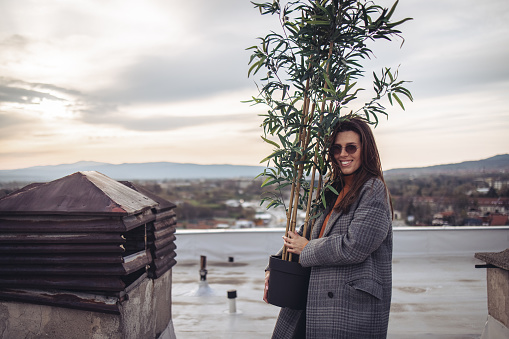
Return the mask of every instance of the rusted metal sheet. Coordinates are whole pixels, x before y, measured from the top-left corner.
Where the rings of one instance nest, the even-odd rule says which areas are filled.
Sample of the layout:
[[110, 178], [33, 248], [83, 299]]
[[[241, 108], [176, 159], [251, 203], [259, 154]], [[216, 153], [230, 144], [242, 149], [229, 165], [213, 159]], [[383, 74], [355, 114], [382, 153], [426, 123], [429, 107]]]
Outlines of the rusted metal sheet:
[[113, 314], [120, 314], [118, 302], [118, 298], [98, 295], [67, 291], [58, 292], [27, 289], [18, 289], [0, 288], [0, 299], [10, 301], [18, 301], [53, 306], [104, 313]]
[[125, 287], [125, 283], [118, 277], [90, 276], [85, 277], [79, 276], [32, 276], [28, 277], [20, 276], [6, 276], [2, 275], [0, 278], [0, 287], [12, 288], [14, 286], [18, 288], [37, 288], [41, 289], [45, 288], [58, 289], [65, 289], [87, 291], [122, 291]]
[[131, 230], [142, 225], [149, 223], [155, 220], [156, 216], [155, 215], [151, 210], [147, 210], [140, 214], [135, 215], [126, 217], [123, 218], [123, 222], [125, 226], [126, 230]]
[[51, 264], [55, 265], [70, 264], [120, 264], [124, 263], [124, 259], [122, 255], [113, 253], [93, 254], [39, 254], [4, 254], [0, 255], [0, 264], [17, 264], [21, 265], [34, 264]]
[[50, 276], [59, 275], [63, 276], [72, 275], [104, 275], [125, 276], [148, 266], [152, 260], [152, 257], [149, 250], [144, 250], [140, 252], [126, 257], [119, 264], [62, 264], [58, 265], [52, 264], [37, 264], [31, 263], [23, 265], [12, 263], [6, 263], [0, 264], [0, 275], [17, 275]]
[[169, 254], [175, 251], [176, 247], [177, 247], [175, 243], [173, 242], [166, 246], [159, 249], [155, 250], [155, 257], [158, 258]]
[[128, 256], [124, 258], [124, 264], [122, 265], [125, 272], [125, 274], [130, 274], [141, 269], [142, 268], [148, 266], [152, 261], [152, 256], [149, 250], [147, 250]]
[[157, 221], [175, 217], [176, 214], [175, 211], [171, 210], [167, 210], [169, 211], [160, 212], [162, 213], [157, 213], [156, 221], [157, 219]]
[[160, 239], [158, 239], [154, 242], [154, 246], [156, 250], [161, 248], [165, 247], [170, 244], [173, 243], [176, 238], [175, 235], [171, 235], [171, 236]]
[[[31, 183], [15, 191], [10, 193], [9, 195], [14, 195], [28, 190], [39, 186], [45, 184], [43, 183]], [[0, 198], [0, 200], [1, 200], [7, 197], [5, 196], [4, 196]]]
[[174, 259], [175, 259], [176, 255], [175, 251], [171, 253], [162, 257], [154, 259], [154, 265], [156, 269], [164, 266], [169, 262]]
[[149, 272], [152, 277], [159, 277], [167, 271], [171, 269], [176, 263], [175, 256], [176, 258], [176, 253], [174, 252], [170, 252], [170, 253], [166, 255], [161, 257], [155, 258], [152, 266]]
[[166, 228], [175, 226], [177, 223], [176, 217], [172, 217], [170, 218], [164, 219], [159, 221], [155, 221], [153, 224], [155, 230], [161, 230]]
[[170, 236], [174, 234], [176, 230], [176, 227], [174, 226], [169, 226], [171, 227], [166, 227], [158, 230], [154, 230], [154, 232], [153, 232], [156, 239], [162, 238]]
[[155, 208], [158, 214], [162, 212], [168, 210], [173, 209], [177, 206], [175, 204], [151, 192], [143, 187], [134, 184], [128, 181], [121, 181], [121, 183], [134, 190], [150, 198], [158, 203], [158, 204]]
[[37, 234], [31, 233], [0, 233], [0, 243], [28, 243], [37, 244], [48, 243], [59, 244], [66, 243], [70, 244], [85, 243], [115, 243], [122, 244], [126, 242], [125, 238], [122, 234], [110, 233], [41, 233]]
[[73, 275], [83, 275], [88, 276], [92, 275], [117, 276], [125, 276], [146, 267], [153, 260], [149, 250], [145, 250], [138, 253], [125, 257], [122, 261], [117, 264], [91, 264], [88, 262], [85, 264], [62, 264], [58, 265], [52, 264], [37, 264], [33, 263], [29, 264], [21, 265], [14, 263], [4, 263], [0, 264], [0, 275], [22, 275], [45, 276], [51, 276], [58, 275], [62, 276]]
[[117, 215], [124, 216], [133, 215], [148, 210], [157, 205], [155, 201], [124, 185], [98, 172], [78, 172], [63, 178], [9, 195], [0, 201], [0, 215], [14, 215], [18, 214], [29, 215], [92, 215], [96, 216], [107, 215]]
[[121, 253], [125, 251], [124, 246], [115, 244], [77, 244], [73, 245], [63, 244], [0, 244], [0, 253], [99, 253], [103, 252], [110, 253]]
[[91, 275], [110, 276], [122, 276], [127, 274], [126, 269], [122, 266], [125, 264], [121, 264], [117, 265], [64, 265], [60, 266], [54, 265], [0, 265], [0, 275], [21, 275], [28, 276], [26, 275], [39, 276], [43, 275], [46, 276], [66, 276], [83, 275], [87, 276]]
[[130, 188], [115, 180], [108, 177], [101, 173], [94, 171], [87, 171], [83, 172], [78, 172], [87, 176], [88, 180], [92, 182], [103, 192], [108, 196], [124, 210], [130, 215], [139, 213], [157, 206], [157, 202], [142, 194]]
[[158, 278], [160, 277], [169, 270], [176, 264], [176, 260], [175, 259], [171, 259], [167, 262], [164, 262], [161, 266], [156, 268], [155, 270], [150, 272], [150, 276], [153, 278]]
[[122, 232], [127, 230], [121, 218], [98, 218], [80, 219], [51, 217], [31, 216], [27, 218], [27, 216], [0, 216], [0, 232], [15, 232], [38, 233], [51, 233], [60, 232], [64, 233], [83, 232]]

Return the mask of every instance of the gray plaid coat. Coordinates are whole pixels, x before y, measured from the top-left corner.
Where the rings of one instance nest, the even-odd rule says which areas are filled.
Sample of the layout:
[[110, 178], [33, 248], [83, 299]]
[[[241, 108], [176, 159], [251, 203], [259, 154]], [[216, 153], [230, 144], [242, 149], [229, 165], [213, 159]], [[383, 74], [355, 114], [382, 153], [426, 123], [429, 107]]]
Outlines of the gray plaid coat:
[[322, 238], [318, 238], [326, 213], [318, 219], [312, 232], [311, 239], [300, 255], [301, 266], [312, 267], [308, 292], [306, 311], [298, 311], [285, 308], [281, 309], [272, 338], [308, 338], [325, 339], [336, 338], [355, 339], [386, 338], [391, 300], [392, 280], [392, 220], [388, 194], [382, 181], [378, 179], [370, 179], [365, 183], [357, 200], [351, 207], [348, 214], [333, 212], [327, 224]]

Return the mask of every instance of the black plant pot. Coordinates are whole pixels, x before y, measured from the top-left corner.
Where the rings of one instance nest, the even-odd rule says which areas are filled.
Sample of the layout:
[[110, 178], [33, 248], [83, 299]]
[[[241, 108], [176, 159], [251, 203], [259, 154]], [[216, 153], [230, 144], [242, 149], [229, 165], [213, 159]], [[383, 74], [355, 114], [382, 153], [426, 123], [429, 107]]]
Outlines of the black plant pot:
[[268, 298], [268, 302], [273, 305], [281, 307], [287, 307], [292, 309], [301, 310], [305, 309], [307, 298], [310, 273], [311, 269], [303, 267], [298, 263], [298, 255], [293, 255], [295, 261], [286, 261], [281, 259], [281, 257], [271, 256], [269, 260], [270, 277], [269, 281]]

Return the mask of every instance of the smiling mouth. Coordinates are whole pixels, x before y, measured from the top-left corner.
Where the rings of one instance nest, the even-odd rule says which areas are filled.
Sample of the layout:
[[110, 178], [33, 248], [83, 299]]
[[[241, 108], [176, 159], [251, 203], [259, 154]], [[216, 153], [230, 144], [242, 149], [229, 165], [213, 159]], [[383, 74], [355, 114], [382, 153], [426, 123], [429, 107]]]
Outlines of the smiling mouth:
[[339, 163], [343, 166], [346, 166], [350, 164], [351, 162], [352, 164], [352, 160], [348, 161], [342, 161]]

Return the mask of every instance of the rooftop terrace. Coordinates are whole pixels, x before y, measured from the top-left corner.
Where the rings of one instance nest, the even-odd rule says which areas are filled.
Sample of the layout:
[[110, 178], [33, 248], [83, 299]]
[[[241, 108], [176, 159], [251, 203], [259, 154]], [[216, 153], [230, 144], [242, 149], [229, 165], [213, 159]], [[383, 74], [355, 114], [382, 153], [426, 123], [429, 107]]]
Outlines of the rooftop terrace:
[[[475, 252], [497, 252], [509, 248], [509, 227], [425, 227], [421, 228], [395, 228], [394, 234], [393, 279], [393, 295], [388, 338], [440, 338], [449, 339], [480, 338], [487, 319], [486, 269], [476, 269], [473, 265], [484, 263], [474, 258]], [[242, 229], [238, 230], [213, 230], [203, 231], [181, 230], [177, 232], [177, 265], [173, 268], [172, 315], [175, 332], [177, 339], [194, 338], [270, 338], [280, 308], [262, 302], [265, 266], [269, 255], [277, 251], [282, 243], [281, 236], [285, 230], [279, 229]], [[227, 290], [237, 290], [236, 313], [229, 313]], [[200, 255], [207, 256], [207, 282], [200, 282]], [[228, 262], [228, 257], [233, 257], [235, 262]]]

